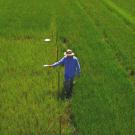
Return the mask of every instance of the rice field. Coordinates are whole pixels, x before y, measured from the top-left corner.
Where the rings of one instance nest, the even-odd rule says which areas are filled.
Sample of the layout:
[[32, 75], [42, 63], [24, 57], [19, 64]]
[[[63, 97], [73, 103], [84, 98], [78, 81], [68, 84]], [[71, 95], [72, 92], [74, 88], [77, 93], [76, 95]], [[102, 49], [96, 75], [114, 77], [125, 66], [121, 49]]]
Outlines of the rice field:
[[[135, 31], [134, 7], [135, 3], [133, 0], [128, 1], [104, 0], [77, 0], [73, 1], [69, 0], [60, 0], [56, 1], [52, 0], [37, 0], [22, 1], [12, 0], [0, 0], [0, 135], [135, 135], [135, 84], [135, 44]], [[44, 68], [43, 64], [51, 64], [59, 59], [63, 56], [63, 52], [70, 47], [79, 59], [81, 66], [81, 75], [80, 79], [76, 79], [76, 83], [73, 90], [73, 97], [69, 100], [60, 98], [63, 87], [63, 67], [53, 68]], [[49, 43], [44, 42], [45, 37], [51, 39]]]

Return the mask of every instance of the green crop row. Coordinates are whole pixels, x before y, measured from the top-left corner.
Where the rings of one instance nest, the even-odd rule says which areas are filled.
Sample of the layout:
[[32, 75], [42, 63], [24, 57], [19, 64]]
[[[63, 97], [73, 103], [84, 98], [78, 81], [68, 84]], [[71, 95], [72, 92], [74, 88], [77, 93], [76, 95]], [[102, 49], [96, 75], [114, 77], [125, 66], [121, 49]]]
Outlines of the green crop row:
[[[130, 72], [130, 77], [134, 78], [135, 60], [134, 49], [134, 26], [125, 21], [125, 16], [123, 19], [121, 12], [127, 13], [124, 8], [119, 8], [119, 5], [109, 5], [102, 1], [96, 0], [62, 0], [54, 1], [34, 0], [28, 1], [24, 0], [20, 2], [16, 0], [12, 1], [8, 0], [9, 1], [0, 0], [0, 50], [0, 107], [0, 134], [5, 135], [60, 135], [58, 134], [67, 135], [75, 134], [82, 135], [134, 135], [135, 130], [135, 120], [134, 116], [135, 98], [133, 82], [129, 78], [128, 72]], [[79, 59], [81, 66], [81, 78], [75, 81], [78, 82], [74, 85], [72, 101], [62, 100], [58, 100], [58, 71], [60, 74], [60, 93], [63, 86], [63, 69], [61, 68], [54, 69], [50, 68], [43, 68], [43, 64], [50, 64], [57, 60], [57, 49], [59, 49], [59, 58], [63, 57], [63, 53], [67, 48], [71, 48]], [[50, 37], [52, 41], [50, 43], [46, 43], [43, 41], [45, 37]]]
[[[68, 22], [72, 21], [72, 25], [69, 26], [67, 22], [63, 20], [67, 29], [67, 26], [69, 30], [74, 36], [75, 38], [77, 34], [78, 40], [73, 39], [72, 47], [76, 49], [82, 65], [82, 74], [81, 78], [76, 86], [75, 86], [73, 99], [72, 103], [73, 117], [76, 127], [76, 132], [81, 135], [85, 135], [92, 134], [92, 135], [101, 134], [101, 135], [116, 134], [129, 135], [134, 134], [134, 127], [135, 123], [134, 114], [134, 96], [135, 98], [133, 83], [129, 80], [125, 66], [134, 68], [134, 59], [133, 46], [134, 42], [133, 33], [132, 29], [127, 26], [123, 20], [123, 19], [118, 16], [101, 2], [97, 0], [93, 0], [89, 1], [76, 1], [72, 6], [74, 5], [73, 11], [68, 12]], [[123, 59], [121, 64], [122, 55], [127, 59]], [[72, 17], [74, 13], [75, 21]], [[123, 44], [125, 44], [126, 49], [125, 50]], [[117, 58], [117, 55], [120, 56], [120, 58]], [[70, 37], [70, 34], [66, 34]], [[129, 41], [127, 45], [127, 40]], [[110, 40], [113, 38], [114, 40]]]
[[125, 10], [127, 12], [128, 12], [134, 16], [135, 12], [134, 5], [135, 7], [135, 3], [134, 0], [124, 1], [126, 0], [122, 1], [124, 0], [110, 0], [113, 2], [118, 6]]
[[[64, 100], [59, 99], [58, 94], [62, 91], [63, 83], [63, 75], [64, 74], [60, 73], [60, 88], [58, 88], [58, 72], [62, 69], [52, 69], [43, 67], [44, 64], [51, 64], [57, 60], [57, 46], [56, 42], [57, 32], [55, 6], [55, 1], [44, 1], [42, 0], [38, 1], [34, 0], [28, 1], [22, 1], [18, 2], [17, 0], [12, 1], [8, 0], [7, 2], [1, 0], [0, 3], [0, 135], [59, 135], [60, 133], [68, 135], [71, 134], [72, 130], [73, 130], [67, 110], [69, 109], [70, 101]], [[45, 43], [44, 40], [46, 38], [51, 38], [51, 43]], [[56, 6], [60, 6], [58, 3]], [[58, 55], [60, 56], [60, 52]]]

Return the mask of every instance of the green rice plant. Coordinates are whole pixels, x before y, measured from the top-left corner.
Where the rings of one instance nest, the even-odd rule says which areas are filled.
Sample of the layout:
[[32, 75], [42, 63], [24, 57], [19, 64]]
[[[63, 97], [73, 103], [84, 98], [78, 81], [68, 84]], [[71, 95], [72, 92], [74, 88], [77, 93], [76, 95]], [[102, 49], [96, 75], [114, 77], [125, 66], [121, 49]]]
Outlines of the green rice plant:
[[135, 5], [134, 1], [132, 0], [126, 1], [118, 0], [120, 1], [114, 0], [110, 0], [113, 2], [118, 6], [122, 8], [124, 10], [130, 13], [130, 14], [134, 15], [135, 11], [134, 7]]
[[[110, 26], [105, 24], [111, 23], [103, 21], [106, 23], [102, 25], [102, 21], [95, 22], [94, 18], [98, 19], [97, 15], [102, 13], [106, 16], [105, 20], [109, 16], [110, 12], [105, 13], [104, 8], [104, 4], [98, 1], [87, 1], [79, 3], [76, 1], [71, 4], [67, 3], [66, 9], [67, 11], [61, 13], [59, 24], [58, 24], [61, 35], [65, 35], [68, 40], [72, 39], [68, 47], [75, 49], [80, 60], [82, 67], [82, 74], [81, 78], [78, 83], [74, 88], [74, 94], [72, 102], [73, 118], [74, 124], [76, 128], [75, 132], [81, 135], [86, 135], [90, 134], [94, 135], [99, 134], [103, 135], [114, 134], [134, 134], [134, 97], [135, 95], [133, 86], [129, 79], [125, 70], [121, 65], [118, 60], [115, 56], [115, 51], [113, 47], [108, 45], [112, 41], [109, 41], [109, 37], [104, 37], [107, 35], [103, 35], [102, 32], [107, 25], [111, 29], [113, 22]], [[130, 57], [127, 55], [122, 53], [127, 59], [131, 61]], [[97, 3], [99, 3], [99, 9], [101, 8], [101, 10], [95, 9]], [[122, 19], [120, 19], [119, 23], [122, 24], [124, 23]], [[72, 10], [68, 11], [68, 10], [72, 4]], [[127, 47], [131, 50], [130, 46]], [[62, 15], [65, 18], [61, 18]], [[119, 46], [119, 47], [121, 51], [121, 46]], [[110, 17], [109, 19], [114, 20]], [[84, 7], [82, 3], [84, 3]]]
[[[56, 18], [54, 5], [56, 3], [49, 1], [35, 1], [20, 1], [18, 4], [18, 1], [1, 1], [0, 4], [0, 30], [0, 55], [1, 53], [0, 62], [0, 73], [1, 77], [0, 82], [0, 108], [0, 122], [1, 120], [0, 129], [0, 134], [5, 135], [24, 135], [24, 134], [28, 135], [45, 134], [50, 135], [54, 134], [56, 135], [60, 133], [60, 124], [61, 126], [61, 133], [67, 135], [71, 134], [72, 130], [72, 125], [70, 124], [69, 115], [66, 111], [69, 108], [70, 102], [65, 100], [58, 100], [58, 71], [61, 69], [51, 69], [42, 67], [45, 64], [51, 64], [57, 60], [56, 30], [56, 26], [55, 19]], [[51, 43], [45, 43], [44, 40], [46, 38], [51, 38]], [[63, 85], [61, 76], [61, 90]], [[59, 122], [61, 117], [61, 123]]]
[[[12, 1], [8, 0], [7, 1], [1, 0], [0, 3], [0, 84], [0, 134], [5, 135], [60, 135], [58, 134], [67, 135], [75, 134], [82, 135], [114, 135], [118, 134], [125, 135], [134, 135], [135, 130], [134, 107], [135, 106], [134, 101], [135, 97], [133, 84], [134, 74], [130, 80], [128, 73], [130, 69], [130, 77], [135, 68], [134, 53], [134, 26], [129, 23], [122, 17], [125, 13], [132, 14], [129, 6], [127, 11], [124, 6], [120, 8], [118, 4], [121, 1], [110, 3], [109, 6], [102, 1], [96, 0], [77, 0], [73, 1], [65, 0], [52, 1], [34, 0], [28, 1], [24, 0], [19, 2], [16, 0]], [[43, 68], [43, 64], [50, 64], [64, 56], [63, 53], [68, 48], [73, 49], [81, 64], [81, 75], [80, 79], [76, 79], [76, 83], [73, 90], [73, 96], [71, 100], [62, 100], [58, 98], [58, 92], [62, 93], [63, 83], [63, 68]], [[45, 43], [44, 38], [51, 38], [51, 43]], [[58, 82], [58, 73], [60, 77], [60, 82]], [[127, 20], [129, 17], [125, 16]]]

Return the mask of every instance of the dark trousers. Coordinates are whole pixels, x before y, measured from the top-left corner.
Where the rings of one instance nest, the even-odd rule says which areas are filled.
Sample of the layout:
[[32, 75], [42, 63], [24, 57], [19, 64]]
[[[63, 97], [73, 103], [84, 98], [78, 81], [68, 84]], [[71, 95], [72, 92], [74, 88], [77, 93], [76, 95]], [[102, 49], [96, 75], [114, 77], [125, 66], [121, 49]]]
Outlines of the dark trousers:
[[65, 93], [67, 98], [71, 97], [72, 93], [73, 85], [73, 79], [68, 79], [70, 80], [65, 80], [64, 83], [64, 87]]

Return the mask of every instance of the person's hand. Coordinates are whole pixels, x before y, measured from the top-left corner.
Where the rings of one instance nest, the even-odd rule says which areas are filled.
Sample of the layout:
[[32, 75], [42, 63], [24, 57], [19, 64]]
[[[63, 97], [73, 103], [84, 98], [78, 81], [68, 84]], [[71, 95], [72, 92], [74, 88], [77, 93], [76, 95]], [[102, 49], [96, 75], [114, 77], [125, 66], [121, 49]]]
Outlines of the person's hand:
[[52, 67], [52, 65], [48, 65], [48, 67]]
[[42, 65], [45, 67], [52, 67], [52, 65]]

